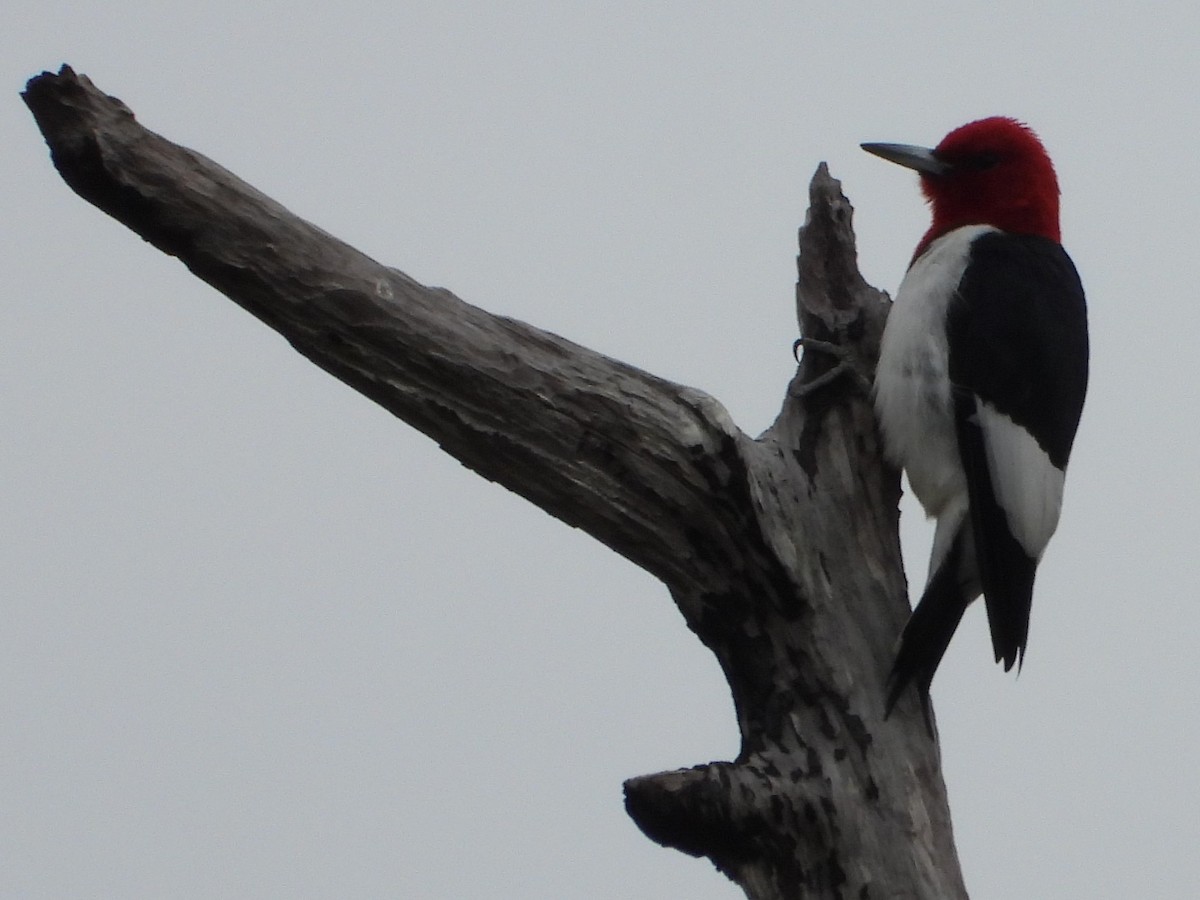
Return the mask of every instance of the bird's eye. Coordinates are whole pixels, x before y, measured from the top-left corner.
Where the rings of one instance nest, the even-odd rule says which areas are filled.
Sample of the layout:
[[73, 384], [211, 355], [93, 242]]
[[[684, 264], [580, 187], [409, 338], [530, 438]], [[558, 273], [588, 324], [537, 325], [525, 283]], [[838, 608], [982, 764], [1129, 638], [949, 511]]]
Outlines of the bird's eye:
[[983, 153], [971, 156], [963, 161], [964, 167], [974, 171], [985, 171], [994, 167], [1000, 162], [1000, 155], [993, 153]]

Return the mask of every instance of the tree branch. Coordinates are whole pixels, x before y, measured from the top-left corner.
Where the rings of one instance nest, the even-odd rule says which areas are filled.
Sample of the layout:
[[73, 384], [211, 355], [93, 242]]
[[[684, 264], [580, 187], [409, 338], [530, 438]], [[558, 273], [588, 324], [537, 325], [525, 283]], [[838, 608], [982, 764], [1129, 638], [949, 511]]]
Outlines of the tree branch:
[[182, 260], [194, 273], [287, 338], [300, 353], [432, 437], [467, 466], [587, 532], [671, 584], [704, 576], [685, 565], [683, 522], [691, 532], [719, 531], [705, 505], [719, 448], [742, 437], [722, 407], [708, 395], [672, 383], [518, 321], [488, 314], [444, 290], [424, 287], [299, 218], [207, 158], [143, 128], [124, 104], [100, 91], [66, 67], [60, 74], [31, 80], [24, 97], [50, 144], [55, 167], [79, 194], [165, 252]]
[[809, 218], [801, 231], [797, 312], [807, 349], [774, 424], [756, 441], [741, 433], [717, 401], [513, 319], [494, 316], [373, 260], [292, 214], [210, 160], [142, 128], [129, 109], [65, 67], [30, 80], [24, 97], [50, 145], [53, 162], [70, 186], [286, 337], [303, 355], [427, 434], [468, 466], [590, 534], [663, 580], [693, 631], [717, 655], [732, 689], [743, 746], [737, 760], [632, 779], [625, 786], [629, 814], [656, 842], [711, 859], [753, 898], [844, 897], [964, 897], [936, 750], [913, 703], [884, 721], [881, 684], [908, 607], [897, 538], [898, 475], [883, 463], [867, 391], [889, 302], [857, 273], [850, 204], [822, 164], [811, 182]]

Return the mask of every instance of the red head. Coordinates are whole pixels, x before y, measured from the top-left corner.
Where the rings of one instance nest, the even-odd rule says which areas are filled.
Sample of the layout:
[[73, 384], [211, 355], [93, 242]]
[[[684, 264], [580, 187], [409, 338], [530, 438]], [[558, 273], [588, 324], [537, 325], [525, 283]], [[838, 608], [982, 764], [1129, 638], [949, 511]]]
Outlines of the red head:
[[1007, 117], [992, 117], [968, 123], [950, 132], [933, 150], [890, 144], [865, 144], [863, 149], [920, 171], [922, 190], [932, 207], [933, 223], [917, 248], [917, 256], [936, 238], [963, 225], [987, 224], [1012, 233], [1040, 235], [1059, 242], [1059, 188], [1051, 160], [1034, 132], [1022, 123]]

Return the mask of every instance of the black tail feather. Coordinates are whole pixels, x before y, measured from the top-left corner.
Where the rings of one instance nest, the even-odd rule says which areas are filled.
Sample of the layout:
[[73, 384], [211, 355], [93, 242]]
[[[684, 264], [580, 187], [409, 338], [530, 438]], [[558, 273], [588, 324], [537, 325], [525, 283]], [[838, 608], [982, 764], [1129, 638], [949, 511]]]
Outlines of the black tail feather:
[[932, 732], [932, 719], [929, 703], [929, 690], [935, 673], [967, 607], [974, 598], [970, 590], [963, 585], [959, 576], [965, 537], [964, 529], [956, 537], [940, 568], [933, 576], [901, 635], [899, 648], [889, 677], [885, 716], [889, 716], [902, 693], [909, 684], [916, 684], [927, 724]]

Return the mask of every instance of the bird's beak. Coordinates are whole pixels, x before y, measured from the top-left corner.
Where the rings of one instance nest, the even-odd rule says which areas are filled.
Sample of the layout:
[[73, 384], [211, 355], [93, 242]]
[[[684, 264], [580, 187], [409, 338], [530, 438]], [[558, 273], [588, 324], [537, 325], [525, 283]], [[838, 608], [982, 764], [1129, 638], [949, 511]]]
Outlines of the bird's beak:
[[944, 175], [951, 171], [952, 166], [936, 157], [933, 150], [919, 146], [888, 143], [862, 143], [861, 148], [874, 155], [922, 173], [933, 175]]

